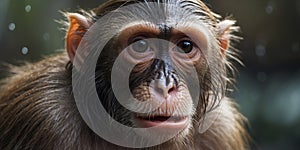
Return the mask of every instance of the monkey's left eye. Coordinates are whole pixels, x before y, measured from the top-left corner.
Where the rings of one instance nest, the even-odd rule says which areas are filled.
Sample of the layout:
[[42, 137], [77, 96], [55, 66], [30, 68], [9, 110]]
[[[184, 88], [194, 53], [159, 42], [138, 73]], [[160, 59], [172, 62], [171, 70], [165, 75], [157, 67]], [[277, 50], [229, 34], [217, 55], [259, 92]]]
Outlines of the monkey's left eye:
[[135, 40], [131, 46], [131, 49], [137, 52], [142, 53], [148, 51], [150, 49], [149, 44], [146, 40], [142, 39], [138, 39], [140, 40]]
[[177, 51], [186, 53], [186, 54], [191, 52], [193, 50], [194, 46], [193, 47], [193, 42], [192, 42], [188, 40], [182, 40], [184, 41], [180, 41], [177, 45]]

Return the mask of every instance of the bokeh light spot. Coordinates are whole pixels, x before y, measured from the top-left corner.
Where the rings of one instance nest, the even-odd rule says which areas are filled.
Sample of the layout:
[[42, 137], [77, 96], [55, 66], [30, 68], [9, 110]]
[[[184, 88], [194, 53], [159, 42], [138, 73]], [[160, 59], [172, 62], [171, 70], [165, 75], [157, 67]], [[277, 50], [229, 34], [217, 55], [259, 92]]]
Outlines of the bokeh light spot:
[[266, 52], [266, 48], [265, 45], [261, 44], [258, 44], [255, 49], [256, 55], [261, 57], [265, 56]]
[[25, 12], [27, 12], [27, 13], [31, 11], [31, 5], [26, 5], [25, 8]]
[[14, 31], [16, 27], [15, 23], [10, 23], [8, 27], [10, 31]]
[[24, 53], [24, 55], [28, 54], [29, 49], [26, 47], [22, 47], [21, 51], [23, 55]]

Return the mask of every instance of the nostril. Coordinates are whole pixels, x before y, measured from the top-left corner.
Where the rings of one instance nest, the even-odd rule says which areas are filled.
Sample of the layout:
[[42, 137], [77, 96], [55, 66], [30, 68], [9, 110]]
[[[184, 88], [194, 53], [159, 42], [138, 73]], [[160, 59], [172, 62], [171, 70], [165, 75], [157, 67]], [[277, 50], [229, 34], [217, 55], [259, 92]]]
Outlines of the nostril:
[[176, 87], [172, 87], [168, 90], [168, 94], [170, 94], [176, 92]]

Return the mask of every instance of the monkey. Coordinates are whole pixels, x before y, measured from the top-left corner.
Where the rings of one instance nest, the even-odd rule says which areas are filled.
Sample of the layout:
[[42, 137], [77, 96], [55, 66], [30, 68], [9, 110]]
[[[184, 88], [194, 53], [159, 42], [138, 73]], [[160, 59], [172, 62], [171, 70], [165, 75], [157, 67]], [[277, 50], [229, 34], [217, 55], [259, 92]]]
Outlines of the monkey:
[[[0, 104], [0, 149], [114, 149], [165, 149], [226, 150], [238, 150], [249, 149], [249, 136], [246, 129], [247, 119], [239, 112], [237, 104], [227, 96], [234, 81], [234, 70], [233, 61], [239, 61], [236, 55], [237, 51], [231, 46], [232, 41], [238, 41], [239, 37], [232, 35], [240, 29], [235, 25], [235, 20], [222, 19], [219, 15], [213, 12], [200, 0], [110, 0], [90, 11], [81, 11], [81, 13], [65, 13], [68, 19], [66, 37], [66, 51], [45, 58], [39, 62], [29, 63], [19, 67], [14, 66], [10, 68], [12, 75], [1, 81]], [[121, 124], [123, 128], [129, 128], [128, 137], [122, 137], [118, 134], [112, 134], [117, 129], [112, 126], [116, 124]], [[118, 139], [121, 143], [113, 142], [105, 138], [101, 133], [107, 131], [114, 138]], [[101, 104], [107, 114], [102, 115], [97, 113], [98, 105], [93, 104]], [[125, 145], [141, 138], [140, 145]], [[90, 71], [93, 75], [86, 78], [85, 73]], [[100, 124], [93, 125], [93, 120], [99, 120]], [[90, 102], [95, 96], [98, 103]], [[89, 93], [95, 89], [96, 96]], [[103, 128], [100, 123], [109, 124]], [[90, 64], [95, 57], [95, 65]], [[127, 85], [129, 93], [124, 92]], [[97, 127], [101, 128], [101, 132], [97, 132]], [[139, 129], [143, 132], [133, 133]], [[82, 108], [87, 108], [85, 113]], [[104, 119], [111, 116], [110, 120]]]

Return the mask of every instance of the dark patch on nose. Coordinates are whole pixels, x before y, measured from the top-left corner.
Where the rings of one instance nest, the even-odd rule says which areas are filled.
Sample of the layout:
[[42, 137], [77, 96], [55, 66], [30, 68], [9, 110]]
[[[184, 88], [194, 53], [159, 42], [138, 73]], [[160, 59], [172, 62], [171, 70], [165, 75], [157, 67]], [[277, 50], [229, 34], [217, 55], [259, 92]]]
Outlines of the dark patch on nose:
[[177, 78], [174, 73], [174, 69], [171, 65], [167, 63], [162, 60], [157, 59], [156, 62], [155, 64], [154, 62], [154, 66], [155, 70], [154, 68], [155, 75], [153, 79], [164, 79], [166, 81], [166, 85], [167, 85], [172, 81], [174, 81], [177, 86], [178, 82]]

